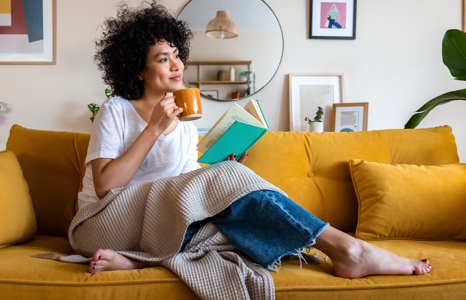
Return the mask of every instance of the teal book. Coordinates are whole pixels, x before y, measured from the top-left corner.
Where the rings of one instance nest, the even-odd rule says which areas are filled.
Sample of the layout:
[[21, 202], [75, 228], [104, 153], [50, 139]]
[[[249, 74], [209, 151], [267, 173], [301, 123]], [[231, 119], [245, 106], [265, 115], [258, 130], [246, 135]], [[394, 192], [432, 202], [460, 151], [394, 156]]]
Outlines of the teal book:
[[240, 121], [235, 121], [221, 137], [199, 158], [198, 162], [206, 164], [211, 164], [223, 161], [230, 155], [234, 153], [236, 154], [236, 160], [239, 160], [241, 156], [251, 148], [269, 129], [262, 127], [250, 124]]

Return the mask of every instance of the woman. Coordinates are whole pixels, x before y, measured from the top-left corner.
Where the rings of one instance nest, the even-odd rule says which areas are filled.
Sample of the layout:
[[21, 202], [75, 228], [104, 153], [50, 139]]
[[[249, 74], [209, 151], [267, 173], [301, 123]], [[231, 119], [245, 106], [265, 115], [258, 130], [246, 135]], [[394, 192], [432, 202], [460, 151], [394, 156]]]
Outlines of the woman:
[[327, 17], [329, 21], [328, 26], [329, 30], [330, 29], [334, 26], [337, 28], [341, 29], [342, 27], [338, 22], [340, 18], [339, 11], [335, 4], [332, 4], [331, 9], [329, 12], [328, 10]]
[[[104, 24], [104, 37], [97, 42], [97, 52], [95, 59], [106, 83], [118, 97], [106, 100], [95, 120], [86, 161], [87, 170], [83, 181], [84, 189], [79, 195], [80, 209], [103, 198], [111, 189], [141, 182], [149, 182], [161, 178], [179, 175], [199, 168], [196, 149], [197, 137], [195, 126], [188, 122], [180, 122], [176, 116], [182, 111], [168, 94], [182, 88], [182, 76], [189, 53], [189, 42], [193, 35], [185, 23], [175, 20], [164, 7], [154, 2], [148, 7], [133, 10], [124, 5], [120, 7], [117, 17], [106, 20]], [[270, 191], [256, 191], [234, 202], [228, 209], [213, 217], [193, 224], [188, 228], [182, 248], [202, 225], [209, 221], [213, 222], [231, 243], [264, 266], [270, 268], [268, 261], [275, 261], [287, 254], [281, 250], [284, 246], [305, 236], [297, 247], [313, 246], [327, 254], [333, 261], [337, 277], [356, 278], [373, 274], [426, 274], [431, 268], [427, 260], [419, 261], [406, 259], [352, 237], [324, 223], [283, 195]], [[129, 270], [153, 266], [157, 263], [136, 261], [123, 256], [110, 249], [100, 249], [94, 253], [88, 269], [92, 274], [110, 270]], [[276, 238], [259, 245], [256, 239], [266, 235], [269, 228], [286, 236], [286, 240]], [[256, 236], [252, 238], [242, 236], [239, 227], [246, 228], [248, 232], [256, 231]], [[263, 252], [275, 252], [273, 259], [262, 257]], [[257, 214], [258, 209], [269, 209], [269, 213]], [[239, 163], [244, 163], [247, 153], [239, 159]], [[254, 224], [262, 224], [267, 223], [263, 228], [256, 228]], [[236, 159], [234, 154], [226, 160]], [[294, 228], [291, 232], [286, 226]]]

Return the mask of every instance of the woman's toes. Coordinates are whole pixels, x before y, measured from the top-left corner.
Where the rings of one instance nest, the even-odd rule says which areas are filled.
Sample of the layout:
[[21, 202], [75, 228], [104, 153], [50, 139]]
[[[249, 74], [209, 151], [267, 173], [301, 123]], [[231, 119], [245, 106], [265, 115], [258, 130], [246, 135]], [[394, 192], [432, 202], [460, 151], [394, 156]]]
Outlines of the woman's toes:
[[101, 249], [99, 249], [99, 250], [95, 252], [89, 264], [89, 268], [88, 269], [91, 274], [99, 273], [101, 270], [102, 259], [101, 261], [102, 255], [103, 255], [105, 250]]
[[414, 273], [418, 275], [421, 275], [429, 273], [431, 269], [431, 266], [429, 265], [427, 260], [422, 260], [422, 264], [416, 267]]
[[92, 258], [93, 261], [97, 261], [100, 260], [102, 255], [104, 251], [103, 249], [99, 249], [99, 250], [95, 252]]

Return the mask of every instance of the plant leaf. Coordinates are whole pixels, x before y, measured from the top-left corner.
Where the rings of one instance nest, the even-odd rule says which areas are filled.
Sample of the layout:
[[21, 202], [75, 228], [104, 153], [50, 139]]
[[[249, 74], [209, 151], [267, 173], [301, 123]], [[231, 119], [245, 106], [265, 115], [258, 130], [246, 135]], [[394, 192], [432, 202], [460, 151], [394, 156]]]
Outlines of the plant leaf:
[[91, 122], [93, 123], [94, 120], [100, 108], [100, 106], [94, 103], [90, 103], [92, 104], [88, 104], [88, 107], [89, 109], [92, 113], [92, 117], [90, 117]]
[[456, 29], [449, 29], [445, 34], [443, 38], [442, 45], [442, 58], [444, 63], [449, 69], [452, 76], [459, 80], [466, 80], [466, 33], [460, 30]]
[[441, 95], [431, 100], [426, 103], [419, 109], [416, 112], [408, 121], [405, 125], [405, 129], [412, 129], [417, 127], [422, 120], [426, 117], [429, 112], [437, 106], [456, 100], [466, 100], [466, 89], [449, 92]]
[[115, 96], [107, 87], [105, 90], [105, 94], [107, 97], [108, 98], [116, 97]]

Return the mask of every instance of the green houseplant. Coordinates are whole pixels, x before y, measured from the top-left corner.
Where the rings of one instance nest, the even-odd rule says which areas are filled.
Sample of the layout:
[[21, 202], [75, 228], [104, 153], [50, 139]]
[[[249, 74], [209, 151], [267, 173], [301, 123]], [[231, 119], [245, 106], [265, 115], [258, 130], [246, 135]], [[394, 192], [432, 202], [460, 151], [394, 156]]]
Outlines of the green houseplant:
[[247, 82], [251, 82], [251, 75], [253, 75], [253, 79], [252, 82], [253, 86], [252, 89], [252, 93], [254, 93], [256, 89], [255, 84], [255, 73], [251, 71], [243, 71], [238, 74], [242, 77], [245, 77]]
[[[88, 103], [88, 107], [92, 114], [92, 115], [90, 118], [91, 122], [93, 123], [96, 116], [100, 108], [101, 107], [97, 104], [93, 103], [89, 104]], [[110, 90], [106, 88], [105, 91], [105, 95], [108, 97], [106, 98], [110, 98], [114, 97], [114, 96]]]
[[304, 120], [308, 122], [310, 126], [310, 132], [323, 132], [323, 124], [322, 119], [324, 112], [322, 107], [318, 106], [318, 110], [316, 113], [316, 115], [312, 121], [311, 119], [307, 117], [306, 116]]
[[[466, 33], [456, 29], [451, 29], [446, 32], [443, 38], [442, 45], [442, 56], [443, 62], [448, 68], [452, 76], [454, 76], [456, 80], [466, 81]], [[453, 91], [443, 94], [429, 101], [416, 111], [416, 112], [405, 125], [405, 129], [416, 128], [422, 120], [426, 117], [429, 112], [437, 106], [456, 100], [466, 100], [466, 89], [460, 89], [462, 90]]]

